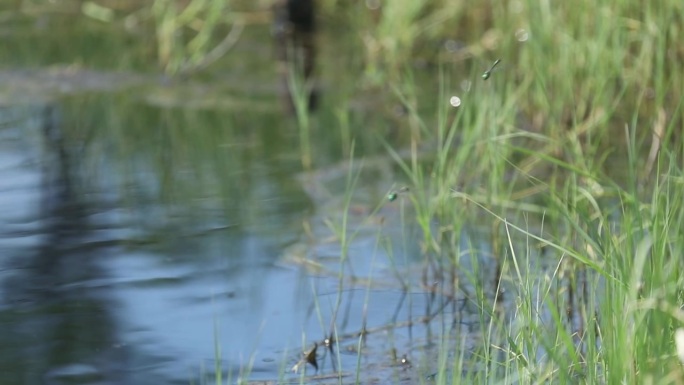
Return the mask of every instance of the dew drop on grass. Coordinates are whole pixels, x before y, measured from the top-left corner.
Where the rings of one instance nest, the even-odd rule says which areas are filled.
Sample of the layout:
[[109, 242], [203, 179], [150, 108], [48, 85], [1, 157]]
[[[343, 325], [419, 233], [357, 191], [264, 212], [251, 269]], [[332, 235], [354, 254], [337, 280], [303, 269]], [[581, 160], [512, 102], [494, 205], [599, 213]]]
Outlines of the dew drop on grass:
[[452, 39], [448, 39], [450, 40], [445, 41], [444, 46], [447, 51], [451, 53], [455, 53], [464, 48], [462, 43]]
[[684, 328], [680, 328], [676, 330], [675, 335], [675, 344], [676, 350], [678, 357], [683, 364], [684, 364]]
[[460, 98], [456, 96], [452, 96], [450, 99], [450, 104], [454, 107], [459, 107], [461, 104], [461, 100]]
[[526, 42], [529, 38], [529, 34], [526, 30], [521, 28], [516, 31], [515, 34], [516, 39], [520, 42]]

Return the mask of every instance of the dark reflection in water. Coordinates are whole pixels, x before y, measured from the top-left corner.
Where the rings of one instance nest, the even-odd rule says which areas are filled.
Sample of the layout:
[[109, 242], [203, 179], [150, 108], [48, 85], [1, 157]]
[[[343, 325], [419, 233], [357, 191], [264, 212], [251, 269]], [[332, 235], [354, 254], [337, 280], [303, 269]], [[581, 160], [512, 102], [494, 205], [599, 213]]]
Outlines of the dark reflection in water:
[[[12, 135], [12, 127], [3, 127], [5, 143], [17, 144], [12, 154], [5, 153], [3, 157], [3, 172], [5, 176], [3, 206], [25, 203], [35, 208], [23, 218], [13, 216], [13, 209], [5, 210], [7, 222], [3, 226], [3, 246], [2, 303], [0, 335], [2, 350], [1, 357], [3, 383], [59, 383], [63, 380], [94, 382], [104, 380], [122, 383], [125, 379], [126, 352], [116, 344], [118, 330], [113, 315], [114, 306], [108, 291], [95, 288], [84, 289], [78, 283], [102, 278], [106, 274], [101, 265], [102, 259], [107, 257], [108, 248], [97, 245], [94, 229], [88, 218], [92, 203], [76, 192], [73, 164], [77, 160], [69, 150], [62, 131], [59, 106], [49, 105], [43, 108], [32, 109], [38, 116], [19, 129], [32, 131], [35, 147], [28, 153], [20, 150], [20, 136], [27, 138], [32, 135]], [[38, 196], [25, 202], [5, 201], [18, 193], [34, 190], [40, 191]], [[43, 163], [31, 165], [35, 160], [28, 154], [37, 150], [42, 153]], [[26, 247], [11, 247], [11, 240], [31, 245]], [[17, 117], [9, 112], [4, 118]], [[20, 184], [28, 179], [33, 179], [32, 183]]]
[[[160, 157], [182, 171], [178, 172], [153, 163], [160, 151], [160, 145], [142, 149], [139, 144], [161, 136], [157, 133], [139, 136], [136, 142], [120, 144], [113, 139], [123, 129], [102, 124], [90, 138], [75, 126], [89, 114], [77, 113], [69, 122], [61, 106], [3, 108], [0, 151], [0, 172], [4, 181], [0, 190], [0, 205], [4, 213], [0, 222], [0, 246], [2, 254], [0, 322], [0, 365], [3, 383], [178, 383], [199, 377], [198, 368], [204, 364], [212, 372], [216, 345], [225, 347], [221, 366], [238, 374], [247, 355], [257, 348], [267, 320], [278, 313], [277, 325], [290, 328], [298, 323], [291, 299], [297, 297], [294, 271], [273, 267], [283, 245], [292, 242], [300, 228], [288, 225], [309, 207], [303, 191], [281, 183], [284, 172], [266, 165], [277, 160], [261, 158], [253, 147], [231, 147], [229, 157], [220, 158], [227, 151], [220, 143], [209, 146], [200, 141], [174, 145], [173, 150]], [[176, 130], [188, 122], [173, 126], [163, 119], [157, 121], [159, 130]], [[179, 183], [189, 176], [198, 182], [196, 192]], [[286, 347], [286, 340], [271, 334], [272, 346]], [[218, 184], [214, 174], [222, 174], [229, 185]], [[116, 151], [129, 153], [127, 160], [115, 157]], [[223, 161], [242, 164], [218, 167]], [[206, 175], [189, 175], [203, 168]], [[150, 123], [144, 119], [133, 131]], [[176, 153], [195, 153], [186, 159]], [[183, 137], [168, 135], [167, 140], [179, 140]], [[111, 119], [111, 114], [98, 115], [103, 120]], [[187, 159], [196, 160], [198, 164], [186, 165]], [[94, 155], [92, 148], [106, 149]], [[94, 115], [101, 112], [92, 104]]]

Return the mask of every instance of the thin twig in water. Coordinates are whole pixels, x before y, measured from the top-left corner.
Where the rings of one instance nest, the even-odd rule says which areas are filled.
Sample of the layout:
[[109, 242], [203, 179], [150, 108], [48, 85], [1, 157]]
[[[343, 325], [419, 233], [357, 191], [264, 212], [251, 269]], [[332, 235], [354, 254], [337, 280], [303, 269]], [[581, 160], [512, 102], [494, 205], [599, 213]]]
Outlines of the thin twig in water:
[[360, 331], [338, 335], [336, 341], [331, 338], [327, 338], [321, 341], [314, 342], [314, 344], [328, 345], [338, 341], [358, 338], [360, 336], [376, 333], [382, 331], [398, 328], [411, 326], [420, 323], [426, 323], [431, 321], [443, 311], [454, 299], [452, 299], [441, 304], [441, 305], [434, 313], [401, 322], [394, 322], [373, 328], [366, 328]]

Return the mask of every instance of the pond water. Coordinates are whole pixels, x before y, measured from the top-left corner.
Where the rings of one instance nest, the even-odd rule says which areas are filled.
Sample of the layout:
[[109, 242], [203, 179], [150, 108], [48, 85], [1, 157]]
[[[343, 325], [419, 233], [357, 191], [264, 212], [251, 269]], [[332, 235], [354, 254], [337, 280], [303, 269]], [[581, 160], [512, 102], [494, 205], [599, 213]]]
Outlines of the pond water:
[[[342, 213], [348, 164], [345, 160], [311, 173], [302, 173], [291, 148], [294, 136], [251, 115], [237, 120], [233, 111], [162, 109], [140, 102], [122, 102], [117, 95], [80, 95], [33, 105], [4, 106], [1, 111], [0, 174], [4, 182], [0, 192], [2, 265], [0, 273], [2, 303], [0, 309], [3, 378], [10, 383], [188, 383], [212, 377], [220, 366], [224, 376], [238, 377], [243, 372], [251, 380], [274, 380], [296, 363], [302, 351], [335, 332], [339, 336], [339, 349], [350, 353], [321, 358], [318, 374], [333, 373], [335, 364], [351, 375], [357, 366], [357, 332], [381, 328], [366, 338], [363, 366], [376, 368], [363, 374], [384, 381], [394, 375], [411, 378], [420, 374], [396, 364], [402, 355], [430, 344], [431, 322], [410, 322], [433, 313], [443, 300], [418, 288], [420, 252], [415, 244], [402, 245], [402, 239], [418, 238], [417, 230], [400, 222], [408, 202], [401, 196], [371, 216], [371, 205], [382, 201], [394, 178], [390, 160], [379, 157], [364, 171], [349, 214], [349, 229], [360, 232], [350, 245], [348, 262], [341, 263], [341, 245], [324, 221], [336, 221]], [[402, 272], [413, 288], [403, 291], [394, 271]], [[444, 322], [444, 310], [432, 322]], [[280, 142], [263, 139], [282, 135]]]
[[[0, 370], [3, 384], [165, 384], [212, 383], [217, 377], [266, 382], [284, 378], [338, 382], [333, 374], [341, 371], [345, 383], [353, 383], [358, 371], [365, 383], [424, 382], [436, 368], [436, 350], [443, 329], [457, 330], [459, 344], [466, 347], [479, 326], [474, 323], [475, 310], [451, 302], [421, 285], [422, 267], [418, 228], [410, 224], [410, 203], [402, 194], [389, 203], [385, 194], [402, 183], [393, 160], [359, 123], [355, 157], [366, 159], [354, 191], [347, 193], [348, 178], [361, 170], [349, 162], [343, 139], [324, 130], [339, 123], [333, 95], [313, 120], [312, 148], [315, 170], [302, 172], [300, 132], [295, 119], [284, 115], [278, 101], [277, 80], [273, 74], [262, 28], [238, 46], [236, 55], [262, 64], [254, 68], [245, 63], [209, 81], [172, 81], [162, 76], [54, 65], [38, 47], [33, 58], [24, 50], [13, 66], [0, 70], [0, 213]], [[338, 336], [332, 348], [318, 347], [318, 369], [290, 370], [308, 349], [332, 335]], [[370, 125], [379, 121], [369, 100], [350, 120]], [[347, 235], [356, 234], [343, 250], [338, 232], [332, 230], [348, 211]], [[53, 37], [43, 36], [42, 47], [73, 36], [58, 30]], [[25, 46], [27, 37], [20, 36], [11, 45]], [[349, 193], [352, 198], [348, 209], [344, 199]], [[360, 346], [358, 333], [367, 332]]]

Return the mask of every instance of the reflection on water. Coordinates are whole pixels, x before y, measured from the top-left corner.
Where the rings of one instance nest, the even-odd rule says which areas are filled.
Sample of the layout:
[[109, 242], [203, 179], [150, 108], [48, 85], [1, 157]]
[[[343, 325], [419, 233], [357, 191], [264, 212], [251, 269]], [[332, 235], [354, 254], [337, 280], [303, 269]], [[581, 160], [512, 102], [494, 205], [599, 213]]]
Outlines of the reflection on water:
[[[452, 303], [439, 292], [420, 289], [420, 248], [404, 240], [418, 238], [417, 227], [403, 223], [408, 207], [404, 194], [388, 204], [385, 196], [393, 178], [389, 160], [378, 157], [366, 162], [348, 219], [349, 230], [359, 232], [349, 246], [344, 263], [338, 239], [332, 238], [325, 219], [339, 223], [349, 163], [344, 161], [308, 174], [300, 174], [298, 158], [292, 154], [297, 133], [268, 123], [277, 116], [237, 116], [228, 112], [154, 108], [120, 100], [116, 95], [75, 97], [43, 105], [2, 108], [0, 118], [0, 178], [5, 181], [0, 190], [0, 243], [2, 250], [0, 321], [0, 364], [9, 383], [183, 383], [212, 376], [217, 367], [234, 378], [249, 370], [249, 379], [274, 379], [291, 368], [315, 340], [320, 344], [318, 375], [355, 372], [361, 351], [369, 380], [409, 374], [389, 352], [404, 354], [436, 344], [440, 328], [457, 323], [464, 339], [477, 333], [472, 316], [454, 316], [466, 303]], [[421, 369], [409, 372], [414, 377], [435, 368], [430, 361]], [[371, 215], [371, 206], [385, 201], [381, 211]], [[322, 346], [331, 336], [336, 337], [332, 348]]]
[[[0, 196], [3, 214], [0, 232], [2, 239], [2, 355], [3, 378], [15, 383], [104, 380], [115, 383], [159, 383], [155, 379], [187, 381], [203, 361], [214, 357], [214, 340], [225, 347], [225, 358], [239, 370], [239, 356], [255, 350], [260, 335], [275, 341], [273, 346], [283, 347], [282, 338], [270, 338], [261, 324], [278, 313], [288, 314], [277, 321], [288, 330], [297, 319], [291, 312], [295, 274], [291, 271], [272, 267], [283, 245], [294, 241], [299, 229], [294, 225], [309, 206], [305, 195], [283, 179], [285, 172], [268, 166], [275, 158], [252, 158], [259, 150], [231, 147], [232, 157], [210, 152], [192, 166], [182, 156], [172, 157], [157, 145], [142, 150], [136, 146], [150, 139], [174, 140], [183, 138], [151, 134], [130, 146], [112, 141], [112, 137], [122, 133], [120, 127], [100, 124], [90, 138], [83, 135], [74, 118], [56, 105], [2, 109], [2, 172], [4, 182]], [[199, 153], [201, 141], [186, 145], [176, 144], [174, 150]], [[235, 164], [211, 169], [211, 162], [235, 162]], [[156, 130], [174, 130], [158, 120]], [[179, 170], [167, 170], [160, 157]], [[117, 152], [127, 152], [129, 159], [117, 158]], [[181, 183], [189, 179], [196, 191]], [[218, 145], [214, 152], [228, 150]], [[150, 123], [143, 120], [140, 130]], [[214, 180], [220, 174], [226, 181]], [[101, 149], [97, 157], [92, 148]]]
[[[329, 235], [321, 216], [336, 216], [341, 208], [336, 185], [344, 186], [345, 172], [307, 177], [297, 176], [298, 159], [291, 154], [296, 133], [268, 125], [268, 115], [256, 126], [252, 116], [237, 117], [229, 112], [160, 109], [124, 102], [111, 95], [72, 98], [43, 105], [2, 108], [0, 118], [0, 177], [4, 182], [0, 191], [0, 242], [2, 250], [0, 321], [0, 363], [6, 383], [185, 383], [214, 373], [217, 355], [216, 346], [220, 346], [220, 368], [234, 377], [251, 366], [251, 379], [273, 379], [296, 362], [303, 348], [334, 333], [354, 337], [338, 340], [341, 350], [353, 352], [359, 345], [354, 333], [405, 321], [424, 314], [433, 295], [403, 293], [393, 279], [393, 270], [420, 256], [418, 250], [394, 249], [394, 262], [377, 245], [378, 226], [368, 226], [350, 246], [350, 259], [341, 269], [358, 281], [354, 283], [347, 279], [339, 292], [340, 251], [338, 242], [323, 239]], [[408, 351], [415, 328], [384, 329], [368, 336], [370, 350], [381, 360], [366, 363], [378, 366], [391, 350]], [[385, 164], [360, 189], [382, 201], [391, 177]], [[325, 268], [314, 272], [287, 255], [296, 249]], [[341, 354], [342, 371], [353, 371], [357, 362], [356, 354]], [[399, 223], [398, 202], [377, 214]], [[339, 359], [321, 356], [320, 373], [331, 372]], [[368, 209], [358, 208], [349, 225], [358, 229], [366, 217]], [[369, 295], [361, 279], [374, 278]], [[241, 129], [248, 120], [252, 130]]]
[[[105, 375], [117, 381], [124, 373], [119, 366], [125, 362], [123, 351], [110, 348], [116, 344], [116, 326], [113, 321], [112, 300], [106, 291], [96, 287], [91, 290], [81, 290], [73, 284], [107, 275], [98, 261], [107, 256], [107, 249], [95, 245], [104, 239], [91, 226], [89, 217], [93, 211], [92, 202], [87, 202], [76, 193], [73, 165], [77, 160], [68, 148], [68, 142], [63, 135], [59, 110], [52, 105], [33, 108], [3, 109], [2, 177], [5, 182], [1, 200], [5, 215], [2, 227], [3, 254], [2, 289], [2, 346], [3, 378], [10, 383], [50, 383], [54, 377], [66, 375], [93, 381]], [[81, 360], [85, 354], [91, 358], [87, 361]]]
[[[63, 67], [0, 71], [0, 138], [0, 329], [0, 384], [185, 384], [212, 379], [217, 369], [234, 379], [246, 372], [251, 380], [274, 380], [289, 370], [316, 341], [319, 371], [307, 366], [306, 375], [328, 375], [337, 370], [348, 376], [361, 365], [365, 383], [387, 383], [402, 378], [414, 383], [434, 370], [435, 361], [422, 362], [417, 351], [438, 345], [440, 330], [455, 330], [460, 346], [467, 347], [478, 327], [462, 298], [455, 303], [436, 286], [428, 290], [421, 286], [421, 251], [411, 240], [420, 238], [417, 227], [406, 223], [409, 198], [402, 194], [389, 203], [386, 196], [397, 174], [375, 135], [387, 124], [369, 101], [343, 101], [364, 107], [344, 118], [347, 109], [336, 106], [335, 117], [321, 109], [313, 119], [311, 137], [314, 171], [301, 174], [300, 139], [296, 121], [284, 119], [278, 108], [274, 62], [263, 60], [268, 45], [246, 39], [227, 60], [230, 71], [212, 73], [215, 85], [187, 80], [176, 83], [155, 77]], [[28, 63], [67, 62], [84, 49], [107, 69], [113, 54], [135, 54], [126, 38], [93, 33], [92, 46], [76, 47], [71, 42], [82, 33], [77, 26], [34, 39], [31, 34], [16, 35], [10, 47], [12, 64], [22, 68]], [[342, 249], [328, 226], [341, 223], [349, 172], [360, 173], [348, 219], [349, 232], [358, 231], [341, 262]], [[313, 41], [303, 41], [305, 73], [313, 75]], [[349, 167], [350, 137], [355, 138], [355, 155], [364, 158], [364, 171]], [[347, 139], [333, 129], [346, 121], [349, 130]], [[470, 270], [468, 253], [463, 252], [464, 270]], [[38, 43], [58, 49], [33, 49]], [[386, 206], [371, 215], [378, 201]], [[335, 85], [344, 93], [346, 80]], [[296, 381], [302, 373], [285, 375]], [[324, 344], [336, 335], [332, 348]], [[336, 64], [345, 65], [334, 51]], [[41, 57], [54, 50], [58, 56]], [[332, 92], [326, 100], [335, 105]]]

